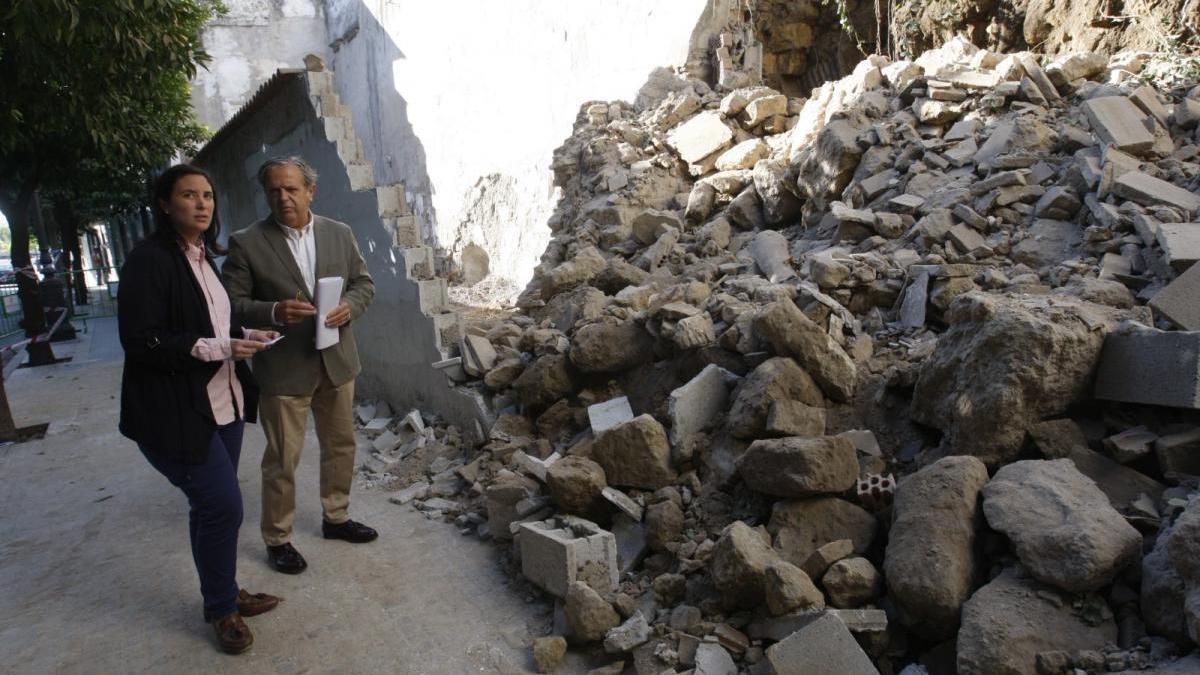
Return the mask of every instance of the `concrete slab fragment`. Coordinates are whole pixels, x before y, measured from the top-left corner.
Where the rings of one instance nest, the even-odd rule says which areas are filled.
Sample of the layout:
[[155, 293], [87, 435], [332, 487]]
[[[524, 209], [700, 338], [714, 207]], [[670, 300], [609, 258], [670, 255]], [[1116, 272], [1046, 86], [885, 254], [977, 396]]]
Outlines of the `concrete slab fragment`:
[[1108, 96], [1090, 99], [1084, 103], [1083, 109], [1091, 123], [1094, 132], [1104, 142], [1109, 143], [1121, 150], [1135, 154], [1141, 154], [1151, 149], [1155, 142], [1154, 136], [1145, 126], [1142, 121], [1144, 114], [1131, 100], [1123, 96]]
[[1200, 409], [1200, 332], [1163, 331], [1133, 324], [1127, 324], [1120, 329], [1106, 336], [1099, 362], [1094, 391], [1096, 399], [1194, 409]]
[[1181, 328], [1188, 331], [1200, 331], [1200, 265], [1194, 265], [1154, 296], [1149, 303], [1154, 310]]
[[1200, 196], [1187, 190], [1139, 171], [1129, 171], [1113, 181], [1113, 193], [1119, 197], [1133, 201], [1144, 206], [1169, 206], [1181, 209], [1190, 214], [1200, 210]]
[[1164, 223], [1159, 226], [1156, 238], [1169, 265], [1178, 272], [1187, 271], [1200, 257], [1200, 223]]

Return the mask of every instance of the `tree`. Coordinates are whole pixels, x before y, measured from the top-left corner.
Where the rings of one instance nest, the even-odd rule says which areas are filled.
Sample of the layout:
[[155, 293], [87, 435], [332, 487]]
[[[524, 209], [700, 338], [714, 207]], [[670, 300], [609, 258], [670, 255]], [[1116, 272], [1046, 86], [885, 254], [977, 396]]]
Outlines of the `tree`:
[[[119, 196], [139, 192], [131, 187], [181, 150], [191, 152], [207, 132], [193, 119], [187, 81], [210, 59], [201, 44], [200, 33], [207, 20], [225, 9], [217, 0], [5, 0], [0, 5], [0, 104], [0, 208], [7, 214], [12, 232], [12, 262], [15, 269], [30, 268], [29, 241], [30, 207], [41, 189], [72, 196], [109, 193]], [[36, 279], [20, 273], [18, 279], [27, 335], [32, 337], [46, 330]], [[41, 353], [30, 352], [31, 364], [54, 358], [47, 345]]]

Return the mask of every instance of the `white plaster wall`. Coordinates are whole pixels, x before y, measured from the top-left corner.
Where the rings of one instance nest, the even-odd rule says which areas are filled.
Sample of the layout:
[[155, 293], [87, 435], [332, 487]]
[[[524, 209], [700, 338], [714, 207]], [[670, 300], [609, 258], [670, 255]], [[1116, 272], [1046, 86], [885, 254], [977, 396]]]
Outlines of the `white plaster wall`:
[[323, 0], [225, 0], [228, 14], [213, 21], [205, 28], [202, 37], [205, 48], [213, 58], [208, 69], [200, 69], [192, 82], [192, 102], [199, 121], [215, 132], [280, 68], [302, 68], [304, 55], [314, 53], [328, 61], [330, 53], [326, 31]]
[[404, 181], [412, 206], [436, 244], [456, 252], [471, 242], [481, 246], [491, 254], [491, 271], [523, 288], [548, 241], [546, 222], [556, 203], [550, 167], [552, 151], [568, 137], [581, 104], [590, 100], [632, 99], [656, 66], [685, 65], [693, 33], [703, 16], [723, 4], [717, 0], [503, 0], [325, 0], [329, 39], [334, 46], [335, 82], [344, 103], [352, 108], [355, 124], [380, 183]]

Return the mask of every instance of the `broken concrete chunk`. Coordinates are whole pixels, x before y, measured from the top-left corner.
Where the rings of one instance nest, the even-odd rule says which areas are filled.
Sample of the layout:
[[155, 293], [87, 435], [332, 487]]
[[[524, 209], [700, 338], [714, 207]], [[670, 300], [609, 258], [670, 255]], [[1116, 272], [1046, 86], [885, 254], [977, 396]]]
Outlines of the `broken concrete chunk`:
[[811, 673], [837, 673], [845, 675], [878, 675], [878, 671], [842, 621], [833, 614], [822, 613], [814, 616], [812, 620], [785, 639], [767, 648], [765, 656], [776, 675], [807, 675]]
[[669, 228], [682, 230], [683, 226], [678, 214], [674, 212], [655, 209], [647, 209], [636, 215], [631, 224], [632, 234], [637, 241], [644, 245], [652, 244]]
[[598, 501], [606, 487], [606, 477], [601, 466], [588, 458], [579, 456], [568, 456], [551, 463], [546, 472], [545, 481], [550, 495], [561, 510], [567, 513], [590, 518], [597, 509]]
[[564, 612], [567, 624], [574, 636], [583, 642], [593, 642], [603, 639], [606, 633], [620, 624], [620, 617], [610, 604], [594, 589], [587, 584], [579, 581], [573, 581], [569, 584], [565, 599]]
[[1166, 287], [1153, 296], [1149, 303], [1152, 308], [1177, 326], [1187, 331], [1200, 331], [1200, 302], [1196, 302], [1200, 295], [1200, 265], [1193, 264], [1188, 270], [1169, 283]]
[[715, 364], [709, 364], [689, 382], [671, 393], [668, 400], [668, 415], [671, 420], [671, 441], [677, 445], [683, 443], [690, 435], [710, 429], [720, 413], [726, 410], [729, 396], [729, 388], [741, 378]]
[[779, 560], [766, 567], [765, 587], [766, 603], [771, 614], [776, 616], [793, 612], [820, 609], [825, 605], [824, 596], [815, 585], [809, 575], [795, 566], [783, 560]]
[[831, 565], [821, 579], [821, 584], [825, 588], [830, 605], [839, 608], [854, 608], [870, 602], [878, 596], [882, 589], [882, 578], [870, 561], [863, 557], [853, 556], [838, 561]]
[[1109, 437], [1104, 440], [1104, 448], [1118, 463], [1126, 464], [1150, 453], [1158, 435], [1150, 431], [1144, 426], [1131, 428]]
[[749, 247], [750, 252], [763, 276], [767, 277], [772, 283], [778, 283], [792, 278], [796, 276], [794, 269], [790, 266], [789, 241], [780, 233], [773, 230], [764, 230], [756, 234]]
[[650, 637], [650, 627], [646, 619], [640, 611], [636, 611], [633, 616], [620, 625], [609, 630], [605, 636], [604, 643], [605, 651], [612, 653], [621, 653], [628, 652], [648, 641]]
[[590, 424], [593, 434], [597, 436], [603, 432], [622, 423], [632, 420], [634, 416], [627, 397], [622, 396], [604, 402], [593, 404], [587, 408]]
[[774, 546], [784, 558], [798, 566], [803, 565], [816, 550], [828, 543], [844, 539], [850, 540], [856, 553], [865, 555], [874, 540], [878, 524], [874, 516], [859, 506], [835, 497], [819, 497], [810, 499], [777, 501], [773, 506], [771, 519], [768, 524], [768, 530], [774, 537]]
[[[975, 455], [993, 467], [1007, 462], [1019, 454], [1027, 425], [1061, 412], [1084, 396], [1103, 341], [1102, 332], [1091, 328], [1105, 325], [1108, 315], [1089, 303], [1064, 297], [1052, 300], [1030, 296], [1008, 297], [971, 292], [956, 298], [946, 316], [951, 328], [940, 337], [934, 351], [921, 368], [914, 393], [911, 414], [914, 420], [945, 430], [947, 443], [958, 453]], [[995, 423], [998, 413], [1007, 421], [1002, 426]]]
[[771, 402], [768, 412], [765, 430], [767, 434], [775, 436], [798, 436], [805, 437], [824, 436], [825, 432], [826, 418], [825, 408], [810, 406], [798, 401], [788, 400], [778, 400]]
[[571, 583], [579, 579], [581, 574], [585, 575], [589, 586], [602, 585], [607, 592], [617, 588], [618, 577], [615, 536], [589, 521], [568, 516], [548, 520], [522, 523], [518, 529], [523, 575], [533, 583], [555, 596], [565, 598]]
[[761, 139], [753, 138], [742, 142], [723, 152], [715, 159], [715, 168], [720, 171], [746, 169], [751, 169], [758, 161], [767, 157], [771, 150]]

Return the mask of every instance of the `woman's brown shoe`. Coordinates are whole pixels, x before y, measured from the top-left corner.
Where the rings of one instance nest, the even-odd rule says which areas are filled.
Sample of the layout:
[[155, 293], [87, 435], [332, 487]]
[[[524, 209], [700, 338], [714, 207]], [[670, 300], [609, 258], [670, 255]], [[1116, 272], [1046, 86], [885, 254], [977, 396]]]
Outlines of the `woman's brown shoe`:
[[264, 593], [256, 593], [252, 594], [243, 589], [239, 589], [235, 602], [237, 607], [238, 613], [243, 617], [251, 617], [265, 613], [276, 607], [283, 599], [279, 597]]
[[253, 644], [253, 636], [249, 629], [238, 612], [234, 612], [224, 617], [217, 619], [212, 622], [217, 638], [219, 647], [226, 653], [237, 654], [244, 652]]

